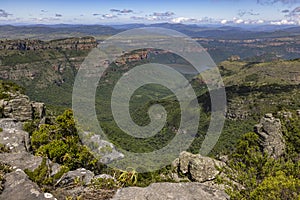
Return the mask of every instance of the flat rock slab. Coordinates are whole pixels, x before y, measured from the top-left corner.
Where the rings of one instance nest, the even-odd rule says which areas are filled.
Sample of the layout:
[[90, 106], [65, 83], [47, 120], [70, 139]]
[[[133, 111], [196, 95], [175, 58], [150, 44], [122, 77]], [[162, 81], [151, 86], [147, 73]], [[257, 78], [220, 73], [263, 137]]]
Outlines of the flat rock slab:
[[1, 132], [0, 133], [0, 143], [4, 145], [12, 152], [16, 153], [27, 152], [27, 151], [30, 147], [29, 140], [29, 134], [26, 132], [21, 130], [11, 129], [5, 129]]
[[204, 185], [200, 183], [191, 182], [189, 183], [154, 183], [149, 186], [145, 188], [131, 187], [119, 189], [115, 195], [112, 200], [146, 200], [180, 200], [226, 200], [230, 197], [224, 192]]
[[23, 123], [16, 120], [17, 119], [9, 118], [3, 118], [1, 119], [0, 120], [0, 127], [3, 129], [13, 129], [22, 130], [23, 124]]
[[55, 200], [55, 199], [52, 194], [47, 193], [43, 193], [37, 185], [30, 180], [28, 178], [26, 174], [22, 170], [18, 170], [16, 171], [5, 175], [6, 182], [5, 180], [4, 190], [0, 196], [0, 199], [7, 200]]
[[2, 162], [11, 166], [14, 168], [17, 168], [23, 170], [28, 169], [32, 171], [38, 167], [42, 162], [42, 157], [38, 157], [33, 155], [29, 153], [25, 153], [6, 153], [0, 154], [0, 159]]

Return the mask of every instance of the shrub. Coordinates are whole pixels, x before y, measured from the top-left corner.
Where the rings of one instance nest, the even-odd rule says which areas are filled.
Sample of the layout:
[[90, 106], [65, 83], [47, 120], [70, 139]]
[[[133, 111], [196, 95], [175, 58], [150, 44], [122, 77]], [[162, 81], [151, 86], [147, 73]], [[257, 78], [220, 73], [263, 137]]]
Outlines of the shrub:
[[66, 110], [63, 114], [57, 117], [53, 125], [45, 124], [40, 126], [39, 129], [33, 132], [31, 140], [32, 147], [35, 153], [38, 155], [47, 157], [53, 161], [67, 166], [68, 167], [73, 170], [82, 167], [92, 169], [96, 166], [97, 161], [87, 147], [81, 144], [77, 129], [73, 118], [73, 114], [71, 110]]
[[114, 189], [119, 188], [118, 184], [113, 179], [109, 178], [108, 179], [106, 178], [99, 178], [95, 179], [92, 179], [91, 184], [89, 186], [94, 189]]
[[69, 168], [65, 166], [61, 166], [61, 168], [59, 172], [52, 176], [51, 175], [51, 168], [47, 163], [47, 159], [45, 158], [43, 158], [42, 162], [39, 166], [38, 168], [37, 168], [33, 171], [26, 169], [24, 171], [32, 181], [36, 183], [41, 186], [46, 185], [50, 185], [50, 186], [54, 185], [57, 180], [62, 177], [62, 175], [69, 171]]
[[288, 155], [285, 157], [276, 160], [270, 157], [261, 151], [258, 143], [260, 138], [256, 133], [246, 133], [239, 142], [234, 152], [229, 157], [228, 167], [223, 168], [224, 172], [231, 181], [224, 179], [220, 181], [227, 184], [232, 187], [227, 188], [227, 192], [233, 200], [238, 199], [264, 199], [268, 200], [285, 199], [295, 199], [300, 198], [299, 194], [300, 188], [300, 161], [294, 161], [290, 159]]

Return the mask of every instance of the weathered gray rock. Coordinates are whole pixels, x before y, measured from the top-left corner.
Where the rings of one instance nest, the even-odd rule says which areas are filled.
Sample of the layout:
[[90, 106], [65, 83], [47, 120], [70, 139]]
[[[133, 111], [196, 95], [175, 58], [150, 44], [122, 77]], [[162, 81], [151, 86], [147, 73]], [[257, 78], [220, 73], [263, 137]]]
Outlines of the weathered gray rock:
[[[43, 158], [38, 156], [35, 156], [27, 152], [23, 152], [21, 153], [4, 153], [0, 154], [0, 159], [2, 163], [10, 165], [13, 169], [19, 169], [23, 170], [27, 169], [32, 171], [39, 167], [41, 165]], [[60, 171], [60, 165], [56, 163], [54, 163], [49, 160], [48, 159], [46, 163], [51, 170], [52, 173], [54, 174]]]
[[0, 119], [0, 127], [3, 129], [13, 129], [22, 130], [23, 123], [16, 120], [17, 119], [7, 118], [4, 118]]
[[0, 194], [0, 199], [7, 200], [55, 200], [55, 198], [52, 194], [48, 193], [43, 193], [37, 185], [30, 180], [29, 179], [26, 174], [21, 170], [19, 169], [14, 172], [6, 174], [5, 177], [6, 180], [4, 185], [4, 189], [1, 195]]
[[34, 118], [38, 118], [42, 119], [45, 115], [45, 105], [42, 103], [32, 102], [30, 101], [28, 96], [18, 93], [8, 93], [10, 92], [6, 93], [10, 96], [8, 99], [4, 99], [0, 100], [0, 106], [2, 109], [1, 117], [6, 118], [12, 118], [18, 121], [23, 121], [30, 120]]
[[106, 164], [108, 164], [115, 160], [121, 159], [124, 158], [124, 155], [118, 151], [116, 150], [115, 146], [111, 143], [107, 141], [101, 139], [100, 136], [95, 134], [90, 137], [88, 137], [86, 136], [90, 134], [89, 132], [84, 132], [81, 138], [82, 138], [84, 143], [87, 144], [89, 144], [89, 147], [92, 151], [97, 157], [100, 157], [100, 162]]
[[26, 132], [22, 130], [22, 123], [17, 121], [17, 120], [9, 118], [2, 118], [4, 119], [0, 119], [0, 126], [3, 130], [0, 134], [0, 143], [5, 145], [10, 151], [11, 152], [18, 153], [25, 152], [29, 151], [30, 147], [30, 143], [29, 134]]
[[36, 102], [32, 102], [31, 104], [33, 109], [33, 113], [35, 116], [35, 118], [42, 119], [45, 117], [46, 113], [46, 108], [44, 103]]
[[114, 177], [110, 176], [112, 175], [105, 174], [102, 174], [98, 175], [92, 178], [95, 179], [100, 179], [98, 178], [107, 179], [111, 179], [115, 180]]
[[219, 168], [226, 165], [222, 162], [208, 157], [202, 156], [199, 154], [193, 154], [184, 151], [180, 154], [179, 159], [179, 163], [178, 170], [189, 177], [192, 181], [203, 182], [210, 181], [216, 178], [216, 176], [221, 172], [216, 168]]
[[119, 189], [115, 195], [112, 200], [156, 200], [190, 200], [224, 200], [229, 199], [228, 195], [224, 192], [204, 185], [200, 183], [194, 183], [154, 183], [149, 186], [145, 188], [132, 187]]
[[274, 158], [278, 158], [284, 153], [285, 147], [285, 143], [282, 132], [282, 128], [280, 120], [276, 118], [274, 118], [272, 114], [267, 114], [261, 119], [259, 124], [255, 126], [255, 132], [260, 136], [261, 140], [260, 139], [260, 144], [264, 152], [268, 153], [268, 155]]
[[85, 185], [87, 185], [90, 183], [94, 176], [94, 173], [89, 170], [83, 169], [85, 168], [81, 168], [73, 171], [70, 171], [66, 173], [57, 181], [56, 185], [61, 186], [66, 186], [71, 185], [75, 183], [76, 179]]
[[3, 129], [2, 133], [1, 131], [0, 134], [0, 143], [5, 145], [10, 151], [11, 152], [18, 153], [25, 152], [29, 151], [30, 145], [29, 138], [29, 134], [26, 132], [21, 130], [13, 129]]
[[3, 116], [6, 118], [13, 118], [19, 121], [24, 121], [32, 119], [32, 109], [29, 98], [27, 96], [20, 94], [13, 94], [12, 96], [11, 94], [11, 99], [7, 100], [2, 100], [0, 103], [0, 107], [4, 108], [3, 109]]

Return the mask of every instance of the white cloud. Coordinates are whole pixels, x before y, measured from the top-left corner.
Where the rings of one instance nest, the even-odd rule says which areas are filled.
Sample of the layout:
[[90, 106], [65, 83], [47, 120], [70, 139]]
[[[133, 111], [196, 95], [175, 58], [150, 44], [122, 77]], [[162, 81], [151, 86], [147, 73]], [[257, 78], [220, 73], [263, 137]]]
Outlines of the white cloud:
[[228, 20], [224, 19], [219, 22], [222, 24], [227, 24], [228, 22]]
[[117, 9], [110, 9], [111, 12], [115, 12], [120, 14], [124, 14], [133, 13], [133, 10], [129, 9], [125, 9], [121, 10]]
[[290, 21], [285, 19], [284, 20], [278, 21], [271, 21], [270, 24], [275, 25], [294, 25], [298, 24], [294, 21]]
[[265, 21], [261, 19], [260, 19], [256, 21], [257, 24], [261, 24], [265, 23]]
[[117, 16], [112, 14], [104, 14], [100, 17], [103, 19], [110, 19], [117, 18]]
[[6, 17], [13, 15], [11, 14], [10, 14], [4, 10], [2, 9], [0, 9], [0, 17], [1, 17], [8, 18]]
[[135, 20], [146, 20], [146, 18], [145, 17], [137, 16], [131, 16], [130, 19]]
[[293, 4], [300, 3], [300, 0], [257, 0], [257, 3], [265, 5], [270, 5], [280, 2], [284, 4]]
[[234, 23], [239, 24], [244, 23], [244, 20], [242, 19], [236, 19], [235, 18]]
[[157, 12], [155, 12], [151, 15], [153, 16], [162, 17], [169, 17], [175, 15], [175, 13], [168, 11], [166, 12], [161, 13]]
[[181, 17], [176, 17], [178, 18], [173, 18], [171, 21], [171, 22], [176, 23], [195, 23], [199, 21], [199, 20], [193, 18]]

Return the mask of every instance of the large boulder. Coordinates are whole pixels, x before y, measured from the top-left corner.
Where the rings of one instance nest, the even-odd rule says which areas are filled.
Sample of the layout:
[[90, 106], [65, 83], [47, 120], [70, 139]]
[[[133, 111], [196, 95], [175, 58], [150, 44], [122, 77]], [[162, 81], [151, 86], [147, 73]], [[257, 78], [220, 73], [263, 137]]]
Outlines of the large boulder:
[[263, 151], [267, 153], [268, 153], [268, 155], [274, 158], [278, 158], [284, 153], [285, 149], [285, 143], [282, 132], [282, 128], [280, 120], [276, 118], [274, 118], [272, 114], [267, 114], [261, 119], [259, 124], [255, 126], [255, 132], [259, 135], [261, 139], [260, 141], [260, 145]]
[[193, 181], [202, 182], [210, 181], [216, 178], [216, 176], [221, 173], [220, 172], [218, 168], [225, 166], [225, 163], [222, 162], [209, 157], [206, 157], [199, 154], [193, 154], [185, 151], [181, 153], [180, 154], [177, 164], [178, 164], [177, 168], [178, 171], [187, 176]]
[[28, 96], [18, 93], [12, 93], [8, 92], [9, 98], [0, 100], [0, 107], [2, 112], [1, 114], [2, 118], [12, 118], [18, 121], [23, 121], [30, 120], [34, 118], [38, 118], [42, 119], [45, 115], [45, 105], [42, 103], [32, 102], [30, 101]]
[[54, 196], [51, 194], [42, 192], [40, 188], [28, 178], [24, 171], [23, 171], [19, 169], [15, 171], [5, 175], [5, 180], [4, 189], [0, 196], [0, 199], [7, 200], [55, 200]]
[[204, 185], [200, 183], [154, 183], [149, 186], [145, 188], [131, 187], [119, 189], [115, 195], [112, 200], [159, 200], [165, 199], [172, 200], [190, 200], [194, 199], [201, 200], [211, 200], [209, 199], [218, 200], [224, 200], [229, 199], [228, 195], [224, 192]]

